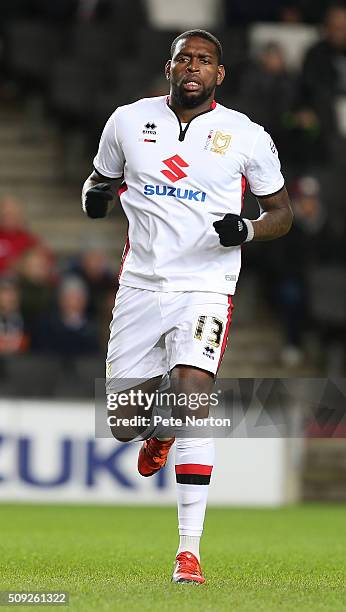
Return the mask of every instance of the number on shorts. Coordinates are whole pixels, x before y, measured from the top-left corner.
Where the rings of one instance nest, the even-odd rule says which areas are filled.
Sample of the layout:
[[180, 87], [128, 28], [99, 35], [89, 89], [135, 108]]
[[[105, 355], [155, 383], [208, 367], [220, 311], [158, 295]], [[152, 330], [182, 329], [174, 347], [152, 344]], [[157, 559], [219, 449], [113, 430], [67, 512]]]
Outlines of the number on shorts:
[[205, 325], [207, 317], [205, 316], [200, 316], [198, 319], [198, 320], [194, 336], [195, 339], [200, 340], [202, 339], [203, 332]]
[[[219, 347], [224, 326], [222, 321], [215, 317], [211, 317], [213, 325], [210, 330], [210, 335], [207, 336], [206, 342], [216, 348]], [[208, 316], [199, 316], [194, 336], [194, 338], [201, 341]]]

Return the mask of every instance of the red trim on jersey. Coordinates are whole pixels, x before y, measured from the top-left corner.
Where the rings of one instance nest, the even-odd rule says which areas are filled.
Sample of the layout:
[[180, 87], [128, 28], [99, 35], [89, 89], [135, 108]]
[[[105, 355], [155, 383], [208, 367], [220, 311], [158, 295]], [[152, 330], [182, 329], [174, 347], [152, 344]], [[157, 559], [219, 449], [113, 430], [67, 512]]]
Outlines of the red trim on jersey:
[[244, 204], [245, 190], [246, 192], [247, 182], [246, 177], [243, 175], [242, 174], [241, 185], [241, 210], [243, 210]]
[[126, 183], [127, 182], [123, 182], [120, 186], [118, 192], [118, 197], [120, 197], [126, 190], [127, 192], [128, 187]]
[[229, 330], [231, 322], [232, 316], [233, 305], [232, 301], [232, 297], [230, 294], [228, 297], [228, 311], [226, 327], [222, 343], [221, 349], [220, 356], [217, 369], [218, 370], [221, 364], [224, 353], [226, 348]]
[[126, 242], [124, 248], [122, 256], [121, 263], [118, 275], [118, 279], [119, 281], [122, 273], [126, 258], [128, 254], [130, 248], [130, 244], [128, 236], [127, 237]]
[[209, 465], [195, 464], [181, 464], [175, 466], [175, 470], [176, 474], [190, 474], [203, 475], [210, 476], [213, 468], [214, 467]]
[[212, 111], [213, 110], [216, 108], [217, 104], [215, 100], [213, 100], [211, 107]]

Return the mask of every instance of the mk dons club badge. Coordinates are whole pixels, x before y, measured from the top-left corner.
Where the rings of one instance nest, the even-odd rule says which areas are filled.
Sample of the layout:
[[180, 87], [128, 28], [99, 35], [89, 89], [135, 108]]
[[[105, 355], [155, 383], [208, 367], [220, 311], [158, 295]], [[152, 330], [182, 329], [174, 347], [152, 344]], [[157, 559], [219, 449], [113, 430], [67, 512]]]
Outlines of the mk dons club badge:
[[221, 154], [225, 154], [225, 153], [229, 146], [231, 141], [232, 136], [229, 134], [223, 134], [222, 132], [218, 131], [217, 131], [213, 139], [212, 144], [211, 151], [217, 153]]

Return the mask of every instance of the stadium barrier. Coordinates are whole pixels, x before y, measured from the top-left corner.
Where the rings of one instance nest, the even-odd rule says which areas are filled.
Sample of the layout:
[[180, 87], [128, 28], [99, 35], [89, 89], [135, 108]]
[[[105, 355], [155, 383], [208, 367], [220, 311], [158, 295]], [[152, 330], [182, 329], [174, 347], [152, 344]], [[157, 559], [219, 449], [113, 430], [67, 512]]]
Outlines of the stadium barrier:
[[[143, 479], [137, 472], [136, 467], [139, 442], [124, 444], [111, 439], [96, 439], [94, 433], [94, 405], [90, 402], [27, 400], [9, 400], [0, 400], [0, 500], [8, 502], [70, 503], [91, 504], [131, 504], [166, 505], [175, 504], [174, 452], [170, 457], [167, 467], [151, 479]], [[299, 497], [300, 451], [303, 440], [278, 438], [240, 438], [216, 440], [216, 465], [210, 491], [210, 501], [211, 505], [266, 506], [278, 506], [296, 501]]]

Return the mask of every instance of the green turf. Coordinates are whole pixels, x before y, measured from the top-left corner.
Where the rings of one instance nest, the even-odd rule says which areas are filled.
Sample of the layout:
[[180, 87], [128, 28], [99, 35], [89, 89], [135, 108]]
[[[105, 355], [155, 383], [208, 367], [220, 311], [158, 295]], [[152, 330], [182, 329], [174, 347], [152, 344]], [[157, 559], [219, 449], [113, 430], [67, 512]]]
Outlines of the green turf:
[[[208, 583], [202, 586], [170, 584], [170, 578], [177, 540], [175, 508], [144, 508], [5, 505], [0, 507], [0, 581], [2, 590], [65, 590], [70, 592], [70, 609], [83, 611], [126, 610], [219, 611], [285, 611], [346, 610], [346, 506], [313, 505], [281, 509], [209, 509], [202, 548], [203, 566]], [[60, 609], [47, 606], [39, 609]]]

